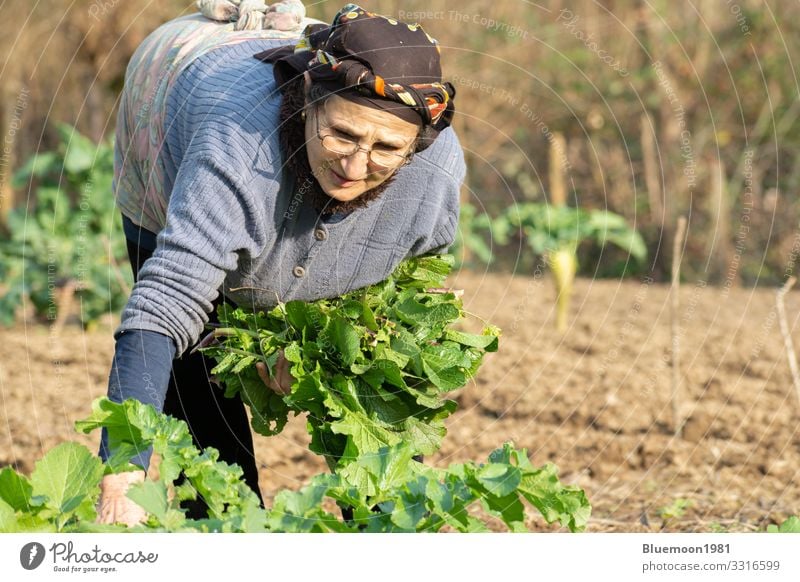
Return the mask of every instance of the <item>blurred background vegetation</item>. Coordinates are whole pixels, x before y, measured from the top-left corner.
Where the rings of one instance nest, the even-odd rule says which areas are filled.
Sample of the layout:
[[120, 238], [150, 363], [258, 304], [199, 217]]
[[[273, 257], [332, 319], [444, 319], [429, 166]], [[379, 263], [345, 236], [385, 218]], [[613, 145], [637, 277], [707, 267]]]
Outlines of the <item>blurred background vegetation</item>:
[[[617, 213], [644, 236], [648, 259], [631, 263], [624, 249], [592, 245], [579, 248], [580, 275], [589, 276], [648, 275], [659, 281], [668, 279], [673, 232], [679, 215], [690, 219], [683, 263], [684, 276], [727, 286], [779, 283], [792, 273], [800, 241], [798, 232], [800, 167], [800, 87], [792, 56], [800, 55], [800, 5], [793, 0], [699, 0], [688, 2], [617, 0], [531, 3], [523, 0], [445, 2], [441, 0], [363, 0], [365, 8], [407, 21], [417, 21], [441, 43], [446, 77], [458, 88], [456, 128], [467, 156], [468, 175], [458, 251], [464, 265], [481, 265], [492, 251], [492, 268], [532, 272], [537, 261], [521, 230], [494, 237], [495, 220], [518, 203], [552, 203]], [[128, 60], [140, 41], [160, 24], [173, 17], [194, 12], [194, 3], [186, 0], [135, 3], [116, 0], [5, 0], [0, 6], [0, 227], [8, 239], [14, 212], [35, 212], [41, 190], [40, 178], [29, 166], [16, 181], [10, 177], [35, 155], [55, 151], [68, 154], [70, 138], [64, 132], [65, 123], [98, 144], [113, 138], [117, 102]], [[328, 22], [344, 2], [307, 3], [308, 15]], [[64, 188], [70, 206], [80, 205], [80, 188]], [[107, 238], [122, 237], [114, 220], [106, 220]], [[49, 188], [73, 176], [48, 176]], [[92, 197], [113, 195], [108, 188]]]

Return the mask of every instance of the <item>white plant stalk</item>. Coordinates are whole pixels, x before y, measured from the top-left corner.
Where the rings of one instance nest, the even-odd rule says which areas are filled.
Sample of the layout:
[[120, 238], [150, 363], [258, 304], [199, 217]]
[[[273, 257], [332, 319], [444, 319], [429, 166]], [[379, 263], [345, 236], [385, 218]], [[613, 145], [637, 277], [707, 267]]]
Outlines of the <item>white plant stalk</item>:
[[557, 302], [556, 325], [559, 332], [565, 332], [567, 328], [569, 305], [573, 289], [573, 285], [577, 271], [578, 265], [576, 254], [572, 247], [563, 247], [549, 253], [548, 258], [549, 265], [553, 274], [557, 295]]

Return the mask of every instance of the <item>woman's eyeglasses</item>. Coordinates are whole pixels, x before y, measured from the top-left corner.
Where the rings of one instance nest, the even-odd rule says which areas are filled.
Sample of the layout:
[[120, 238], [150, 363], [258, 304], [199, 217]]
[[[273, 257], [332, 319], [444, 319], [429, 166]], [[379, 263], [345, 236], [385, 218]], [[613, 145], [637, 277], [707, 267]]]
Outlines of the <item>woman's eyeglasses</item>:
[[[319, 110], [325, 107], [317, 105], [315, 109], [316, 134], [324, 149], [338, 155], [345, 156], [353, 155], [360, 150], [366, 152], [370, 162], [382, 169], [392, 169], [407, 163], [411, 157], [410, 152], [402, 153], [397, 149], [381, 147], [365, 148], [359, 145], [357, 141], [343, 135], [329, 134], [321, 135]], [[332, 129], [327, 125], [323, 129]]]

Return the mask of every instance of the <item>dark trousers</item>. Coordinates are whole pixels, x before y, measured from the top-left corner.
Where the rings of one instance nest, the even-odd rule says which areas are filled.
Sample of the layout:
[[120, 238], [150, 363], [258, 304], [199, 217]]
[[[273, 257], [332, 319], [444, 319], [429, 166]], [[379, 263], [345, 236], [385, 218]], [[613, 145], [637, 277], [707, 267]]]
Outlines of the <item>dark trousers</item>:
[[[255, 460], [252, 435], [244, 404], [239, 397], [231, 398], [224, 397], [222, 389], [209, 381], [210, 371], [215, 365], [214, 361], [199, 352], [192, 354], [187, 350], [183, 357], [173, 360], [172, 372], [164, 407], [164, 412], [187, 423], [197, 448], [213, 447], [219, 451], [219, 459], [230, 464], [238, 464], [244, 470], [244, 480], [261, 499], [258, 481], [258, 469]], [[139, 270], [153, 253], [127, 238], [127, 249], [133, 272], [134, 280], [138, 279]], [[201, 499], [194, 503], [187, 504], [188, 516], [196, 519], [205, 517], [207, 507]], [[218, 323], [216, 308], [222, 301], [221, 295], [214, 303], [214, 309], [209, 318], [211, 322]]]

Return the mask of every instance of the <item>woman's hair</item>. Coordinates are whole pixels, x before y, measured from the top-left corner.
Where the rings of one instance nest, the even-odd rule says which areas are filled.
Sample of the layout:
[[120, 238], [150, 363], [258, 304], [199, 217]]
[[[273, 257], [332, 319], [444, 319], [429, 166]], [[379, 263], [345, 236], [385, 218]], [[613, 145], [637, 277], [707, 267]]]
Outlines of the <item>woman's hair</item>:
[[396, 170], [382, 183], [350, 201], [339, 201], [327, 195], [312, 174], [305, 144], [305, 116], [301, 115], [305, 108], [307, 98], [309, 103], [320, 105], [334, 93], [318, 85], [312, 84], [307, 94], [305, 88], [305, 77], [300, 75], [285, 84], [282, 88], [282, 99], [279, 112], [279, 136], [285, 164], [296, 176], [296, 186], [299, 191], [307, 192], [315, 209], [322, 214], [331, 214], [350, 211], [365, 207], [372, 201], [379, 197], [393, 181], [396, 175]]

